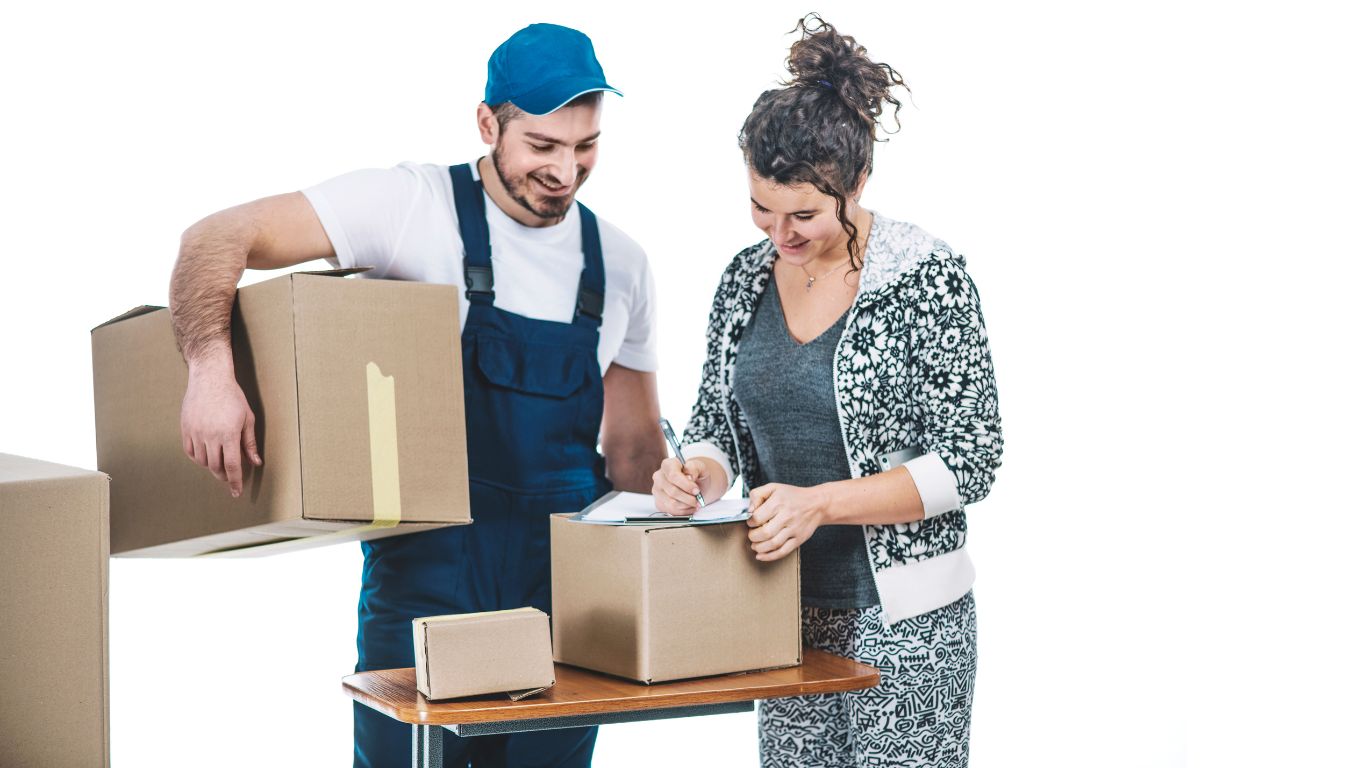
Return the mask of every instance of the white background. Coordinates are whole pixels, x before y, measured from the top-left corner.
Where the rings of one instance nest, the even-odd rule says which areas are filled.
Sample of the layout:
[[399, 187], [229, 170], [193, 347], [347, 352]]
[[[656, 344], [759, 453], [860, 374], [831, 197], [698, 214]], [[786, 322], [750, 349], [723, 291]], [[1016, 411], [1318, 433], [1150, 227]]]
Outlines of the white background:
[[[826, 16], [904, 74], [915, 93], [900, 134], [880, 148], [865, 202], [887, 216], [917, 222], [964, 254], [980, 290], [997, 368], [1007, 451], [992, 496], [970, 509], [981, 653], [972, 741], [974, 766], [1360, 765], [1361, 663], [1360, 481], [1363, 156], [1361, 21], [1347, 3], [916, 3], [846, 4]], [[88, 329], [137, 303], [163, 303], [180, 232], [199, 217], [247, 199], [297, 189], [353, 168], [470, 160], [483, 151], [473, 124], [489, 51], [516, 28], [540, 19], [578, 26], [593, 35], [610, 81], [628, 95], [607, 100], [600, 165], [581, 197], [645, 245], [660, 288], [663, 411], [684, 422], [699, 374], [706, 314], [718, 274], [736, 250], [755, 241], [735, 134], [755, 97], [775, 81], [803, 3], [696, 3], [615, 10], [581, 3], [231, 3], [33, 3], [0, 16], [0, 245], [0, 450], [91, 468], [95, 463]], [[337, 682], [353, 665], [359, 547], [345, 545], [265, 559], [212, 562], [115, 560], [111, 565], [112, 753], [117, 766], [350, 765], [350, 707]], [[603, 728], [598, 766], [755, 765], [752, 714]], [[55, 685], [64, 660], [50, 659]]]

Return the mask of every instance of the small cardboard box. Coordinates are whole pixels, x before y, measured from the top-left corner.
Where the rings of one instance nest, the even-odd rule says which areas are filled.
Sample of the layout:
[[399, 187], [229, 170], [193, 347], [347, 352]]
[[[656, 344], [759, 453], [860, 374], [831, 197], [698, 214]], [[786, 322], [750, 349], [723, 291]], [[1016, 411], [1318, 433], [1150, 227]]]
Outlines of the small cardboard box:
[[453, 286], [381, 280], [342, 279], [346, 271], [326, 273], [295, 273], [241, 288], [232, 315], [232, 335], [236, 377], [256, 418], [257, 442], [264, 465], [258, 469], [244, 459], [243, 495], [234, 500], [223, 483], [183, 453], [179, 417], [189, 373], [175, 342], [168, 309], [139, 307], [92, 330], [98, 464], [111, 478], [111, 552], [121, 555], [174, 557], [213, 554], [260, 554], [342, 541], [363, 540], [470, 522], [457, 293]]
[[419, 618], [413, 620], [417, 689], [430, 700], [506, 692], [519, 699], [550, 687], [555, 680], [551, 649], [549, 616], [534, 607], [500, 611]]
[[0, 579], [0, 766], [109, 766], [108, 625], [108, 518], [109, 478], [99, 473], [0, 453]]
[[774, 563], [757, 562], [750, 547], [745, 523], [706, 525], [602, 525], [574, 522], [569, 514], [551, 517], [553, 648], [556, 661], [648, 683], [795, 665], [801, 663], [799, 554], [795, 553]]

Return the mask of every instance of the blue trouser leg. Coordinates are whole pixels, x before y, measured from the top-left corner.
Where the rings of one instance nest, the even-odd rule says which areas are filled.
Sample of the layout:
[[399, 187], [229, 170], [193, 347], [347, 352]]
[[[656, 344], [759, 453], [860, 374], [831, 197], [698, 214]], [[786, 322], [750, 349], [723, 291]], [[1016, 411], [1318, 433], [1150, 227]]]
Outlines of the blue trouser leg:
[[[543, 494], [528, 499], [476, 483], [471, 487], [474, 509], [497, 510], [478, 517], [478, 523], [363, 543], [365, 558], [359, 616], [357, 671], [409, 667], [414, 665], [411, 620], [416, 617], [533, 606], [549, 612], [549, 522], [546, 510], [563, 511], [582, 507], [584, 492]], [[589, 766], [597, 728], [576, 728], [517, 734], [462, 738], [446, 730], [443, 742], [445, 766], [529, 768]], [[408, 768], [411, 764], [411, 726], [358, 704], [354, 708], [355, 768]]]

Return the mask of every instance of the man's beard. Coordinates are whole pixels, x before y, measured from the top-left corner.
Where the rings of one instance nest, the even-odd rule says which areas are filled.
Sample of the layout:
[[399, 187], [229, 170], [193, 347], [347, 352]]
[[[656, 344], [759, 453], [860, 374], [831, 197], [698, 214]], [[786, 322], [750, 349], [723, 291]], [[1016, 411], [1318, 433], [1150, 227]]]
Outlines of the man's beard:
[[[535, 216], [545, 219], [557, 219], [563, 217], [574, 202], [574, 193], [562, 196], [543, 198], [539, 205], [533, 204], [531, 198], [533, 181], [527, 176], [510, 177], [504, 169], [501, 157], [501, 146], [495, 146], [491, 156], [493, 166], [504, 188], [510, 197]], [[578, 178], [574, 180], [575, 192], [585, 176], [580, 172]]]

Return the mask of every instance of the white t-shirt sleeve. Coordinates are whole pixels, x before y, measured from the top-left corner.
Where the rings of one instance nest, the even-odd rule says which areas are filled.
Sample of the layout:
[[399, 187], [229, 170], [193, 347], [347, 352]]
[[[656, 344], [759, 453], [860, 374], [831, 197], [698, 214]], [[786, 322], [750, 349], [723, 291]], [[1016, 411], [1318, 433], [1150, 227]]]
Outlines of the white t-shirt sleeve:
[[400, 239], [418, 201], [424, 184], [412, 167], [398, 166], [390, 169], [366, 169], [348, 173], [302, 190], [313, 207], [336, 253], [336, 258], [328, 260], [340, 268], [373, 267], [372, 277], [388, 277]]
[[629, 369], [645, 372], [655, 372], [658, 367], [656, 348], [657, 342], [655, 285], [648, 261], [642, 251], [638, 255], [639, 265], [635, 273], [635, 283], [632, 287], [626, 328], [622, 343], [613, 362]]

